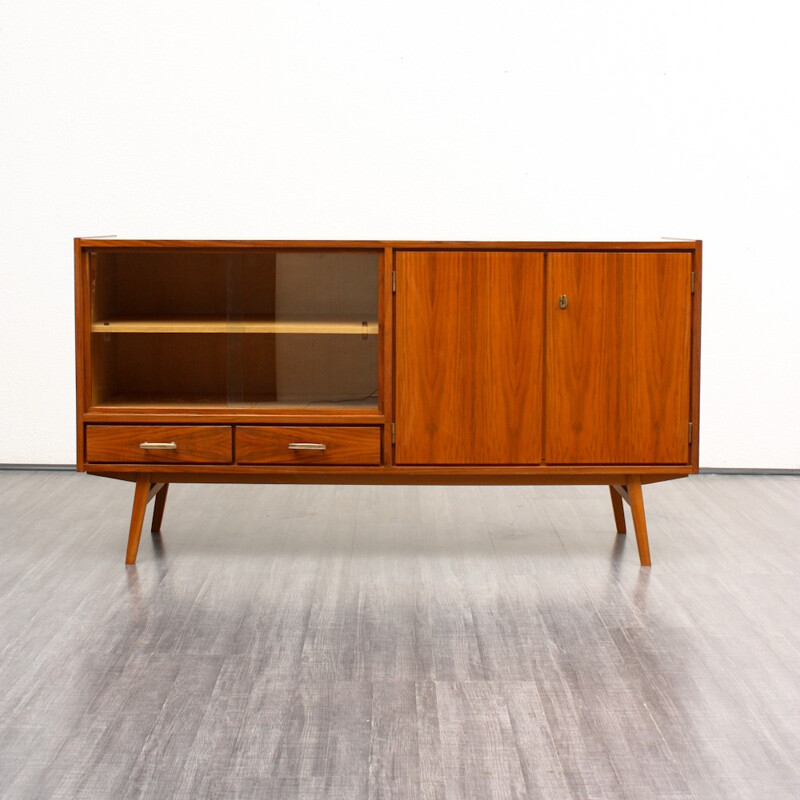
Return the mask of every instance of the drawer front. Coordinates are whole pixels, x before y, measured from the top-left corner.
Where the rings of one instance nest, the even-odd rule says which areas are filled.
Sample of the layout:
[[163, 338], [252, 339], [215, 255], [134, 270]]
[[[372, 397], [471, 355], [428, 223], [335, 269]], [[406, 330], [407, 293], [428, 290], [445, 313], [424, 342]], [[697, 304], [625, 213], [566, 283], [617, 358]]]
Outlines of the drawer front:
[[325, 427], [239, 426], [236, 430], [236, 459], [239, 464], [310, 465], [379, 465], [381, 461], [381, 429], [377, 427]]
[[91, 463], [183, 463], [216, 464], [230, 463], [232, 459], [232, 428], [228, 426], [160, 426], [88, 425], [86, 431], [86, 443], [87, 461]]

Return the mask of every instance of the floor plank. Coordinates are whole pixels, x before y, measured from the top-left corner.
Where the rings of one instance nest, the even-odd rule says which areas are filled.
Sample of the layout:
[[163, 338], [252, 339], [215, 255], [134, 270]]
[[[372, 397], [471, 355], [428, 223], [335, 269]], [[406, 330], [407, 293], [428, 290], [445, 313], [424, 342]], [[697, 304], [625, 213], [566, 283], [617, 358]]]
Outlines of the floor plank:
[[0, 798], [115, 798], [403, 798], [431, 800], [450, 798], [668, 798], [672, 800], [789, 800], [800, 796], [800, 477], [708, 476], [644, 487], [654, 567], [641, 570], [633, 537], [616, 535], [606, 487], [174, 486], [161, 537], [144, 534], [136, 567], [123, 566], [131, 485], [65, 472], [2, 471], [0, 481]]

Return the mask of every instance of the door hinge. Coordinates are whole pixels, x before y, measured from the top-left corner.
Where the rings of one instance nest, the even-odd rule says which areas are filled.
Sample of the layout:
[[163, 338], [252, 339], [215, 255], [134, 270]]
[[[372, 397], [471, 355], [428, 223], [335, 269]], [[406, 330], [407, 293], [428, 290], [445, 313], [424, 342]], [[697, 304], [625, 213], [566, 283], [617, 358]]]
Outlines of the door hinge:
[[693, 442], [693, 423], [689, 421], [688, 427], [689, 431], [689, 437], [688, 437], [690, 446]]
[[691, 294], [695, 294], [695, 272], [691, 272]]
[[391, 424], [391, 441], [393, 445], [396, 443], [396, 425], [393, 421]]
[[392, 270], [392, 292], [396, 294], [396, 270]]

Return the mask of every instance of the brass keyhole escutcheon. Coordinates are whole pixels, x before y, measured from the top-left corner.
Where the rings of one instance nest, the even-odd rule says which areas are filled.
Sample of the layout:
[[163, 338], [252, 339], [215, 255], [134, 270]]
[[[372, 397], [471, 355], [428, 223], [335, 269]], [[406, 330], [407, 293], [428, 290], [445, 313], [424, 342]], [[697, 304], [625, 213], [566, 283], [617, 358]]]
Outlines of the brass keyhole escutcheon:
[[566, 295], [561, 295], [559, 298], [558, 305], [559, 303], [559, 309], [563, 310], [567, 309], [568, 304], [568, 300]]

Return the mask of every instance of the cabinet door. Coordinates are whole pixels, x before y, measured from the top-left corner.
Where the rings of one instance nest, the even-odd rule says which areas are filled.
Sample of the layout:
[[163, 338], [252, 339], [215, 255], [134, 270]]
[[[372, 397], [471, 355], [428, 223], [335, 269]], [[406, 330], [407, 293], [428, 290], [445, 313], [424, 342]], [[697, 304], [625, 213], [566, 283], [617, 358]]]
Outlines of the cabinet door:
[[543, 262], [542, 253], [454, 252], [401, 252], [397, 253], [396, 339], [396, 464], [450, 464], [454, 465], [539, 464], [542, 458]]
[[324, 249], [278, 250], [264, 246], [229, 251], [220, 247], [162, 248], [154, 247], [90, 250], [89, 298], [91, 342], [90, 405], [104, 407], [184, 407], [263, 408], [318, 412], [343, 409], [378, 412], [379, 340], [378, 304], [381, 251]]
[[689, 460], [688, 432], [690, 393], [691, 291], [692, 255], [679, 253], [556, 253], [548, 255], [545, 440], [546, 461], [551, 464], [684, 464]]

